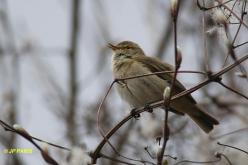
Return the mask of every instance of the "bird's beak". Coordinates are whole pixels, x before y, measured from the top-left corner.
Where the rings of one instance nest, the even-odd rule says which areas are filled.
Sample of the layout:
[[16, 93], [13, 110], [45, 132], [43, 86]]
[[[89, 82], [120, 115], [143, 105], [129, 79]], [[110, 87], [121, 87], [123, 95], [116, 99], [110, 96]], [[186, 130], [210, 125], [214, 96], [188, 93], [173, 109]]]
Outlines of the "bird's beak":
[[110, 43], [109, 42], [107, 46], [114, 51], [118, 49], [118, 47]]

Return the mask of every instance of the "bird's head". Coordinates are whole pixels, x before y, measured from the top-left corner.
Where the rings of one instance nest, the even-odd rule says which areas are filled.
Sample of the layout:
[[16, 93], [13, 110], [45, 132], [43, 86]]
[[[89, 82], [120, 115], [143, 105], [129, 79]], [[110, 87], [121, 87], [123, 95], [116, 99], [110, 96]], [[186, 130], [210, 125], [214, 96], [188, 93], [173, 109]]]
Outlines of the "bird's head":
[[118, 43], [120, 44], [114, 45], [109, 43], [108, 46], [108, 47], [114, 51], [114, 57], [115, 59], [119, 59], [132, 58], [133, 56], [137, 56], [144, 55], [144, 54], [143, 50], [139, 47], [139, 45], [133, 42], [129, 41], [124, 41], [122, 42]]

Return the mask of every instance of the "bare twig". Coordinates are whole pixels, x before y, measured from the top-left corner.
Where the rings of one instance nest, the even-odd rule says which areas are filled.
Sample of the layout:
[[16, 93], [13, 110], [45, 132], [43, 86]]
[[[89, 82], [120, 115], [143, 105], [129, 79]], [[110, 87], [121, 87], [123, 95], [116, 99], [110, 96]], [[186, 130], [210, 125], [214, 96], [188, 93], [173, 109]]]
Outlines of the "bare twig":
[[199, 164], [210, 164], [219, 162], [221, 159], [221, 158], [216, 159], [218, 160], [204, 161], [199, 161], [187, 160], [183, 160], [176, 163], [173, 165], [176, 165], [184, 163]]
[[220, 145], [231, 148], [241, 151], [248, 155], [248, 151], [243, 150], [239, 148], [232, 146], [220, 143], [221, 142], [217, 142], [218, 145]]
[[244, 45], [247, 44], [248, 44], [248, 41], [247, 41], [245, 42], [244, 42], [235, 46], [233, 46], [234, 49]]
[[116, 163], [117, 162], [118, 163], [130, 165], [134, 165], [136, 164], [125, 162], [125, 161], [114, 158], [113, 158], [102, 153], [100, 153], [100, 155], [101, 157], [112, 161]]
[[162, 165], [163, 158], [167, 142], [169, 138], [169, 133], [168, 120], [168, 116], [169, 108], [172, 96], [173, 91], [175, 86], [177, 74], [177, 72], [180, 67], [182, 59], [182, 56], [177, 47], [177, 19], [179, 6], [179, 2], [175, 2], [177, 3], [175, 9], [176, 10], [171, 9], [173, 23], [174, 35], [174, 48], [175, 70], [172, 83], [170, 87], [170, 91], [169, 96], [168, 98], [164, 98], [165, 115], [164, 118], [164, 129], [163, 142], [161, 150], [158, 155], [157, 160], [157, 165]]
[[[209, 62], [208, 51], [207, 47], [206, 32], [206, 24], [205, 20], [206, 16], [205, 10], [203, 10], [202, 23], [203, 31], [202, 29], [203, 33], [203, 38], [204, 52], [204, 56], [205, 70], [206, 72], [210, 72]], [[203, 6], [205, 9], [205, 0], [201, 1], [203, 2]]]
[[[245, 13], [244, 15], [244, 13], [246, 8], [246, 5], [247, 1], [243, 1], [242, 6], [241, 17], [240, 15], [242, 22], [244, 18]], [[238, 28], [235, 35], [231, 45], [235, 45], [234, 44], [240, 31], [242, 24], [239, 24]], [[233, 11], [233, 7], [231, 10]], [[231, 13], [230, 14], [231, 16]]]
[[[0, 124], [5, 130], [6, 131], [10, 131], [15, 133], [21, 136], [31, 143], [40, 151], [43, 158], [47, 163], [54, 165], [58, 165], [58, 163], [46, 152], [34, 141], [32, 136], [25, 130], [20, 130], [16, 129], [2, 121], [3, 120], [0, 120]], [[54, 144], [53, 146], [55, 146]], [[60, 148], [62, 148], [61, 146]]]
[[[226, 36], [228, 40], [227, 44], [228, 52], [225, 58], [223, 66], [225, 66], [225, 64], [230, 54], [232, 58], [235, 62], [237, 59], [237, 58], [234, 48], [233, 50], [233, 45], [231, 43], [231, 37], [228, 26], [227, 25], [226, 23], [224, 26], [224, 27], [226, 34]], [[241, 65], [238, 65], [239, 68], [242, 73], [242, 74], [247, 75], [247, 71], [246, 70], [243, 66], [244, 65], [239, 64]], [[246, 80], [248, 81], [247, 77]]]
[[230, 135], [240, 132], [247, 131], [248, 129], [248, 127], [244, 128], [243, 128], [229, 132], [224, 134], [212, 137], [210, 135], [210, 139], [215, 140], [219, 139], [223, 137], [225, 137], [229, 135]]
[[234, 0], [229, 0], [225, 2], [221, 3], [220, 3], [217, 5], [209, 7], [205, 7], [205, 5], [201, 6], [200, 2], [198, 1], [200, 0], [197, 0], [197, 5], [199, 9], [204, 11], [213, 9], [219, 7], [220, 7], [224, 4], [226, 4]]
[[243, 23], [243, 27], [244, 25], [248, 30], [248, 26], [234, 11], [233, 13], [232, 9], [230, 9], [227, 5], [223, 4], [220, 0], [214, 0], [217, 1], [220, 5], [221, 3], [221, 7], [222, 6], [230, 12], [239, 20], [242, 25]]
[[218, 83], [227, 89], [240, 96], [248, 100], [248, 96], [245, 95], [234, 89], [230, 87], [229, 87], [222, 82], [221, 81], [219, 82]]
[[224, 157], [224, 159], [229, 163], [227, 164], [232, 165], [231, 161], [229, 159], [225, 154], [218, 152], [217, 152], [215, 156], [217, 157], [215, 158], [220, 158]]
[[[8, 111], [7, 112], [9, 121], [13, 124], [17, 121], [19, 109], [18, 111], [18, 107], [19, 94], [20, 86], [20, 62], [19, 60], [20, 56], [19, 51], [17, 46], [16, 37], [13, 28], [11, 24], [11, 20], [9, 16], [9, 12], [8, 1], [2, 1], [1, 4], [0, 14], [1, 16], [0, 20], [1, 22], [0, 24], [2, 25], [3, 29], [1, 36], [4, 32], [6, 35], [6, 41], [7, 45], [6, 46], [10, 48], [13, 51], [11, 52], [13, 56], [10, 60], [11, 60], [10, 66], [11, 65], [10, 73], [11, 79], [10, 84], [7, 85], [11, 87], [10, 92], [11, 97], [8, 101], [10, 106]], [[16, 142], [16, 136], [15, 134], [11, 134], [7, 139], [6, 137], [6, 145], [8, 145], [8, 147], [14, 146]], [[18, 164], [22, 165], [23, 163], [22, 159], [19, 158], [19, 155], [15, 154], [12, 160], [6, 160], [9, 161], [5, 163]], [[2, 39], [1, 37], [1, 41], [2, 43]], [[2, 54], [0, 51], [0, 55]], [[6, 77], [5, 75], [4, 78]]]
[[80, 16], [80, 9], [81, 5], [80, 0], [75, 0], [71, 1], [71, 3], [72, 8], [71, 9], [71, 34], [69, 56], [69, 95], [68, 108], [68, 112], [66, 117], [67, 131], [67, 136], [72, 145], [74, 145], [78, 142], [77, 137], [77, 129], [75, 117], [76, 117], [77, 97], [77, 63], [78, 43], [79, 36]]

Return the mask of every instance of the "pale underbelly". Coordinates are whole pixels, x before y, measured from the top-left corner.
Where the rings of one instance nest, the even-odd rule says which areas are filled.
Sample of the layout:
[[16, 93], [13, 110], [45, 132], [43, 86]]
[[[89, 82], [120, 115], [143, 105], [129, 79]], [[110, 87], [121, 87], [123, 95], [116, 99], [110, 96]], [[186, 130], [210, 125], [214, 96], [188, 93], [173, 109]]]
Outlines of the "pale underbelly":
[[168, 84], [165, 80], [161, 79], [156, 76], [150, 76], [148, 79], [148, 77], [136, 79], [129, 80], [124, 83], [123, 82], [117, 83], [117, 89], [121, 97], [133, 108], [141, 107], [156, 101], [162, 100], [163, 98], [163, 94], [165, 87], [169, 85]]

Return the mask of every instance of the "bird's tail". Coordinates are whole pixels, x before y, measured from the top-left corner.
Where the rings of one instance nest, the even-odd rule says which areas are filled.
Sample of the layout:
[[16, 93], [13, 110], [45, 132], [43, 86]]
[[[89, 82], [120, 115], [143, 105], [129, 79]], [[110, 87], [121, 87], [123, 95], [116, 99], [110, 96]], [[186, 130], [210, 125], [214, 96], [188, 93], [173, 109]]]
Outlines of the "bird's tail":
[[203, 111], [195, 105], [194, 109], [190, 112], [194, 112], [192, 113], [188, 113], [188, 114], [191, 118], [204, 132], [208, 133], [213, 129], [214, 125], [218, 125], [219, 123], [216, 119], [205, 112]]

